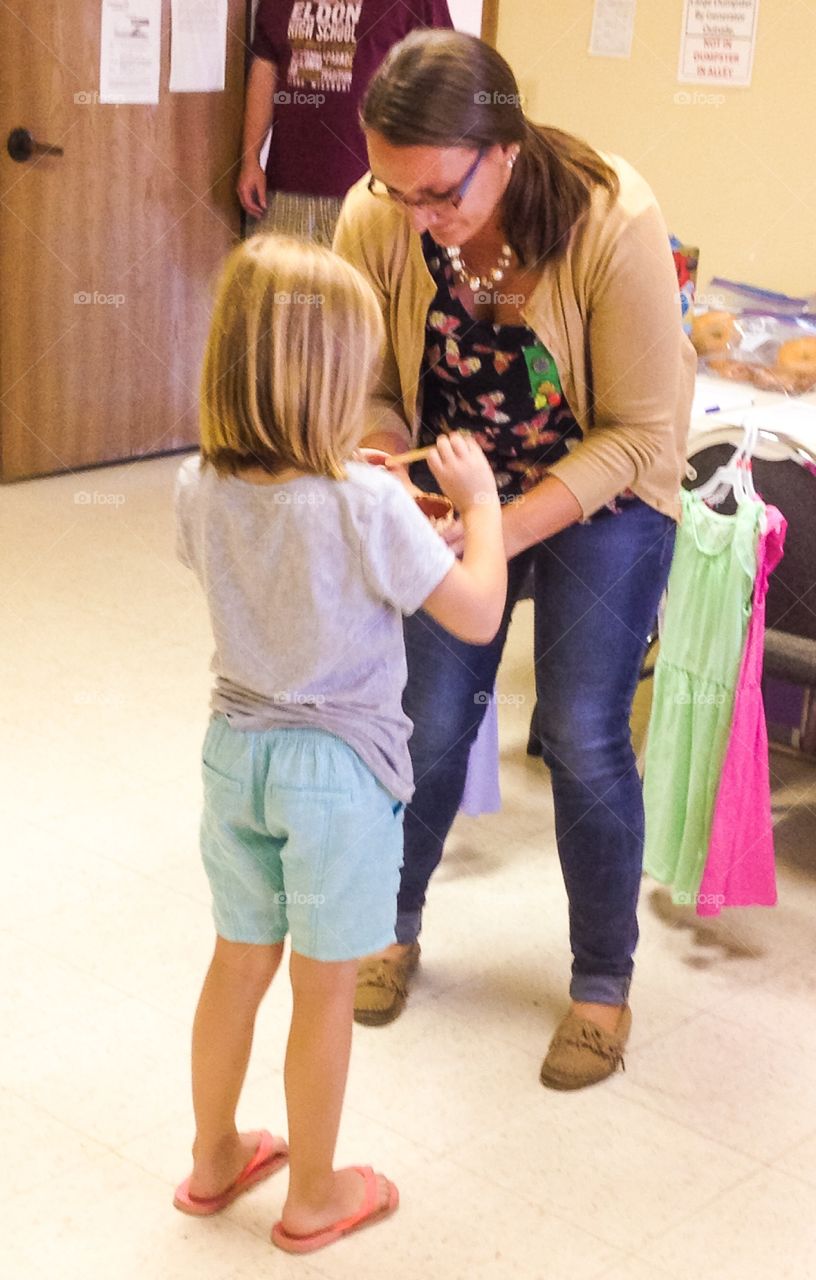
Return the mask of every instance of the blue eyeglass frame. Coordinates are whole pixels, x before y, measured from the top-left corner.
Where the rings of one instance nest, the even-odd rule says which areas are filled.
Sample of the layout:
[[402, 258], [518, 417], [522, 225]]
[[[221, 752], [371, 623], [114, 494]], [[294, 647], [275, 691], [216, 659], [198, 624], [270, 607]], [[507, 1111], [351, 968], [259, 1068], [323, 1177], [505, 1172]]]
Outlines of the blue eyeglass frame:
[[[455, 209], [459, 208], [467, 192], [486, 153], [486, 149], [480, 148], [473, 162], [469, 167], [461, 181], [445, 193], [433, 196], [429, 199], [413, 201], [404, 198], [391, 192], [386, 185], [386, 194], [390, 199], [408, 209], [431, 208], [448, 204]], [[373, 184], [378, 180], [372, 172], [367, 185], [369, 192], [376, 196], [377, 192], [373, 190]]]

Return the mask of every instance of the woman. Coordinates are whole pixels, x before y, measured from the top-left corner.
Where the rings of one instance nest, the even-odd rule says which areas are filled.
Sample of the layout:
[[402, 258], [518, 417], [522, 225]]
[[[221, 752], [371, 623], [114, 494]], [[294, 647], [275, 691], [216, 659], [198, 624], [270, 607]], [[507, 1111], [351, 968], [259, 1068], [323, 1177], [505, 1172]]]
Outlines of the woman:
[[[552, 780], [558, 849], [568, 895], [572, 953], [571, 1008], [554, 1035], [540, 1078], [554, 1088], [576, 1088], [605, 1078], [620, 1064], [631, 1023], [628, 999], [638, 932], [636, 915], [643, 847], [643, 800], [630, 738], [629, 715], [645, 643], [669, 571], [694, 377], [694, 352], [681, 330], [676, 279], [665, 225], [649, 187], [624, 161], [604, 159], [575, 137], [527, 121], [512, 71], [489, 45], [460, 33], [414, 32], [392, 50], [369, 87], [362, 115], [372, 173], [349, 192], [340, 217], [334, 248], [367, 276], [381, 301], [387, 333], [384, 365], [364, 444], [394, 453], [458, 427], [473, 430], [491, 462], [501, 495], [509, 577], [508, 606], [496, 641], [480, 648], [452, 642], [421, 612], [405, 628], [409, 676], [403, 705], [416, 726], [410, 743], [417, 789], [407, 813], [396, 945], [361, 964], [355, 1017], [366, 1024], [387, 1022], [400, 1013], [418, 957], [422, 905], [462, 793], [468, 757], [498, 666], [513, 605], [532, 569], [535, 604], [534, 660], [541, 740]], [[410, 480], [428, 488], [431, 478], [416, 467]], [[457, 548], [461, 532], [455, 525], [447, 539]]]

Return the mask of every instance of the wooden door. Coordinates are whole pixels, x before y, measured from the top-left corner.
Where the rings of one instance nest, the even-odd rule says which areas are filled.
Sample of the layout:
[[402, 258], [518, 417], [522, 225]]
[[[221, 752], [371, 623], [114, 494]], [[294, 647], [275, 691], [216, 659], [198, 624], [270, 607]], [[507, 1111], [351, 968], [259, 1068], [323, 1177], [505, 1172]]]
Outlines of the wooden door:
[[[160, 100], [157, 106], [106, 105], [98, 102], [101, 0], [2, 0], [0, 14], [0, 479], [5, 481], [176, 450], [197, 440], [197, 385], [214, 273], [241, 229], [235, 192], [243, 100], [247, 0], [229, 0], [227, 75], [224, 93], [169, 94], [170, 0], [162, 0], [162, 64]], [[7, 151], [7, 137], [14, 128], [27, 128], [37, 141], [62, 147], [63, 155], [38, 155], [16, 164]]]

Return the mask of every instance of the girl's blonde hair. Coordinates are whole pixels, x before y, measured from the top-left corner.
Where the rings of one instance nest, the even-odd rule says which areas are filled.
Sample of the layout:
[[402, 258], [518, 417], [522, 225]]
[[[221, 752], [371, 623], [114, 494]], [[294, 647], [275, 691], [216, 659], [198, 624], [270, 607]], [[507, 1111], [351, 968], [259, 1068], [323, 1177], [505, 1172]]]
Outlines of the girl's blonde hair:
[[380, 363], [384, 332], [380, 310], [371, 287], [355, 269], [327, 249], [292, 237], [270, 233], [254, 235], [231, 251], [220, 276], [202, 373], [200, 421], [202, 459], [222, 473], [235, 473], [245, 467], [259, 464], [271, 472], [288, 468], [343, 479], [343, 466], [363, 435], [365, 408]]

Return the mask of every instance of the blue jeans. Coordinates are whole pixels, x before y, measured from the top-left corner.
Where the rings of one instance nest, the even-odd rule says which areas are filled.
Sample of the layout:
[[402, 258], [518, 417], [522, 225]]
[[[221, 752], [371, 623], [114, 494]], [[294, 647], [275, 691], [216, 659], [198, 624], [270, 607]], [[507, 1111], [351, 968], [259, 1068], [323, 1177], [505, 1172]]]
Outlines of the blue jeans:
[[532, 564], [535, 584], [534, 660], [538, 703], [538, 731], [551, 776], [558, 850], [568, 897], [573, 968], [570, 995], [576, 1000], [619, 1005], [627, 1000], [638, 933], [636, 912], [642, 868], [644, 808], [628, 721], [647, 640], [668, 575], [674, 542], [675, 522], [637, 499], [622, 504], [618, 515], [604, 508], [589, 523], [577, 524], [516, 556], [510, 563], [507, 606], [498, 636], [487, 646], [471, 646], [455, 639], [422, 611], [405, 621], [408, 673], [403, 707], [415, 725], [410, 745], [417, 791], [405, 813], [405, 850], [398, 903], [397, 940], [408, 943], [418, 937], [426, 891], [462, 797], [470, 748], [485, 710], [484, 697], [493, 687], [513, 608]]

